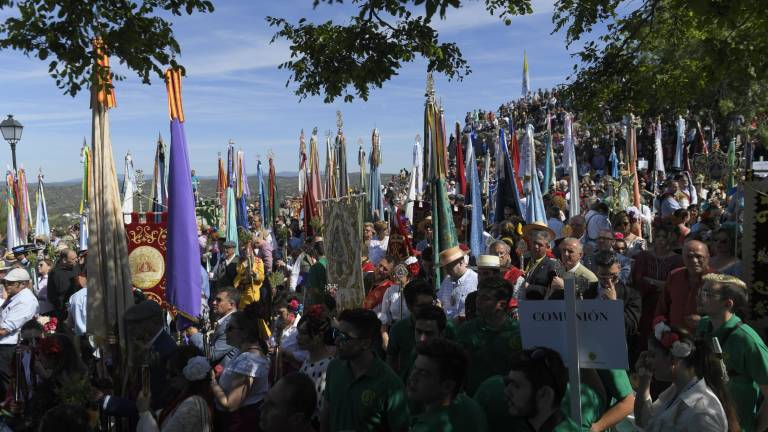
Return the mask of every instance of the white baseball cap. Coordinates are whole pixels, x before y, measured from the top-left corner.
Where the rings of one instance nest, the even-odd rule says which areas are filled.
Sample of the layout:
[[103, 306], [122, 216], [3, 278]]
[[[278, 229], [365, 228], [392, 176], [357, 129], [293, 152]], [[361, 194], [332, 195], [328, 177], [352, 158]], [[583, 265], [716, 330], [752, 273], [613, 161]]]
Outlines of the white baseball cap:
[[13, 282], [26, 281], [31, 281], [29, 274], [26, 270], [19, 268], [15, 268], [8, 273], [2, 280]]

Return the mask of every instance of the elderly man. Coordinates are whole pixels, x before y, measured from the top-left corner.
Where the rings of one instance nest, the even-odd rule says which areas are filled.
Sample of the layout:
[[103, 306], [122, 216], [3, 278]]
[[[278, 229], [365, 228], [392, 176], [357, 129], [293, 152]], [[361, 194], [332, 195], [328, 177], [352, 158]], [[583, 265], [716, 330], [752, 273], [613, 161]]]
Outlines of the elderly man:
[[575, 215], [570, 218], [567, 225], [571, 228], [570, 236], [579, 239], [582, 243], [586, 242], [584, 238], [586, 230], [586, 219], [581, 215]]
[[564, 269], [559, 261], [548, 256], [550, 243], [554, 237], [554, 233], [545, 225], [541, 226], [535, 223], [524, 226], [524, 233], [528, 239], [531, 255], [526, 272], [524, 290], [521, 290], [520, 298], [535, 299], [541, 299], [547, 297], [551, 289], [550, 285], [555, 277], [562, 277], [564, 273]]
[[224, 255], [222, 256], [214, 269], [213, 274], [216, 281], [217, 288], [225, 287], [234, 285], [234, 279], [237, 274], [237, 267], [239, 263], [239, 258], [236, 254], [236, 244], [232, 241], [226, 241], [223, 243], [224, 251]]
[[440, 252], [439, 257], [440, 266], [445, 270], [448, 276], [442, 282], [437, 294], [449, 320], [460, 320], [465, 318], [465, 301], [468, 294], [477, 290], [478, 278], [477, 273], [469, 268], [465, 257], [465, 253], [458, 245]]
[[34, 318], [38, 311], [38, 300], [30, 288], [31, 284], [31, 278], [25, 269], [17, 268], [10, 271], [2, 280], [6, 293], [6, 298], [0, 309], [0, 389], [5, 395], [11, 380], [11, 366], [22, 325]]
[[[589, 284], [598, 282], [597, 276], [589, 269], [580, 262], [583, 256], [583, 246], [579, 239], [572, 237], [567, 237], [561, 241], [559, 246], [560, 254], [560, 260], [566, 272], [572, 274], [576, 280], [576, 287], [578, 292], [581, 293], [588, 288]], [[564, 281], [560, 277], [553, 279], [553, 286], [560, 289], [564, 288]]]
[[709, 252], [705, 243], [695, 240], [684, 243], [682, 256], [684, 267], [673, 270], [667, 277], [664, 291], [657, 304], [656, 311], [656, 316], [664, 316], [670, 325], [684, 328], [690, 332], [694, 332], [701, 317], [697, 313], [697, 303], [698, 292], [704, 283], [702, 277], [711, 272], [709, 265]]

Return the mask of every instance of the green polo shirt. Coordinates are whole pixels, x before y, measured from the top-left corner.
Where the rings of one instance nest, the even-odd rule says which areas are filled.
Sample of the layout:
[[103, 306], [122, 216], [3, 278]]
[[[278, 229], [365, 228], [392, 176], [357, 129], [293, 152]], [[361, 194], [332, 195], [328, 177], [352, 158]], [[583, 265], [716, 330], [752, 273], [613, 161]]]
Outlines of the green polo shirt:
[[410, 432], [484, 432], [488, 431], [485, 414], [480, 405], [464, 393], [460, 393], [451, 405], [433, 410], [427, 411], [413, 418], [410, 430]]
[[532, 428], [524, 418], [517, 417], [512, 417], [509, 413], [509, 409], [504, 392], [504, 384], [502, 375], [494, 375], [483, 381], [477, 389], [474, 395], [474, 399], [484, 410], [489, 432], [502, 431], [532, 432]]
[[376, 357], [368, 371], [355, 380], [348, 361], [340, 359], [333, 359], [327, 368], [325, 397], [327, 405], [330, 409], [330, 431], [354, 431], [358, 432], [386, 430], [391, 431], [406, 431], [409, 424], [409, 416], [403, 383], [385, 362]]
[[[629, 378], [625, 370], [617, 369], [611, 369], [609, 370], [593, 370], [597, 375], [600, 382], [593, 385], [602, 386], [602, 389], [595, 389], [585, 380], [582, 371], [582, 379], [580, 391], [582, 422], [582, 430], [588, 432], [592, 424], [598, 421], [602, 417], [605, 412], [617, 402], [622, 400], [633, 393]], [[566, 388], [566, 392], [562, 401], [561, 406], [562, 411], [571, 419], [570, 392], [570, 383]], [[604, 390], [605, 398], [602, 394]]]
[[760, 391], [759, 385], [768, 385], [768, 348], [757, 333], [748, 324], [743, 324], [735, 330], [723, 341], [725, 333], [737, 326], [742, 320], [735, 315], [734, 315], [718, 329], [713, 331], [709, 317], [702, 318], [697, 329], [697, 335], [705, 338], [718, 337], [724, 354], [724, 360], [729, 376], [728, 386], [735, 403], [742, 431], [750, 432], [755, 430], [757, 415], [759, 409]]
[[466, 388], [468, 394], [473, 395], [482, 382], [493, 375], [507, 375], [514, 355], [521, 350], [521, 341], [518, 321], [507, 317], [499, 329], [493, 329], [489, 327], [478, 317], [463, 324], [458, 330], [456, 340], [464, 349], [469, 359]]
[[[398, 320], [389, 330], [389, 340], [387, 348], [387, 355], [395, 358], [399, 364], [399, 368], [396, 372], [405, 383], [416, 357], [415, 348], [415, 323], [411, 314], [407, 319]], [[442, 337], [451, 340], [455, 338], [456, 330], [454, 324], [450, 321], [448, 321], [444, 330]]]

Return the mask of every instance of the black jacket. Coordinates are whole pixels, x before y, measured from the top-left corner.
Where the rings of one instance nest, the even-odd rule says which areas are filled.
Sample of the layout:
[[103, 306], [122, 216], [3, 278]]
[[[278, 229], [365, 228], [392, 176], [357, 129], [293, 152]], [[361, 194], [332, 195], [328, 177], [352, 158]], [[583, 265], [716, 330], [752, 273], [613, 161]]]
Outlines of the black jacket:
[[79, 265], [75, 265], [71, 267], [63, 265], [60, 261], [50, 273], [48, 277], [47, 294], [48, 301], [58, 310], [62, 310], [69, 298], [79, 287], [75, 286], [74, 277], [78, 275], [81, 270]]
[[[642, 309], [641, 304], [641, 297], [638, 291], [628, 287], [620, 281], [616, 285], [617, 300], [622, 300], [624, 304], [625, 332], [627, 336], [634, 336], [638, 331], [638, 325]], [[583, 294], [583, 299], [600, 299], [598, 282], [590, 284]]]

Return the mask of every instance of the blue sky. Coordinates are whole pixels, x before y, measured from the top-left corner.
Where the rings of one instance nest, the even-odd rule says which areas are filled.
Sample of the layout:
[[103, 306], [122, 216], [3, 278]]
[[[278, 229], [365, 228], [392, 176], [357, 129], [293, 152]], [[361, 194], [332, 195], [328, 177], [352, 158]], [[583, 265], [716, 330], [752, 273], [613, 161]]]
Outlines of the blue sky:
[[[217, 3], [214, 14], [188, 16], [176, 20], [174, 30], [182, 48], [181, 62], [187, 67], [187, 77], [181, 82], [191, 166], [201, 175], [215, 174], [217, 151], [225, 152], [229, 138], [245, 151], [249, 174], [255, 174], [257, 154], [264, 159], [270, 150], [274, 152], [277, 171], [297, 171], [298, 138], [302, 127], [308, 135], [315, 125], [323, 136], [326, 130], [335, 130], [335, 112], [340, 109], [343, 113], [350, 171], [356, 170], [358, 137], [368, 150], [373, 127], [380, 129], [384, 173], [410, 166], [412, 141], [423, 129], [423, 112], [426, 63], [420, 60], [406, 65], [395, 78], [372, 92], [367, 102], [323, 104], [321, 96], [300, 101], [285, 84], [289, 74], [276, 68], [290, 56], [287, 43], [268, 44], [273, 31], [263, 19], [269, 15], [297, 20], [302, 17], [315, 21], [331, 19], [341, 22], [349, 17], [351, 9], [345, 5], [321, 5], [313, 11], [311, 0], [256, 1], [230, 0]], [[474, 72], [462, 81], [450, 82], [437, 74], [436, 89], [444, 105], [448, 124], [464, 119], [466, 112], [478, 108], [495, 110], [501, 103], [518, 97], [521, 90], [523, 51], [527, 50], [532, 88], [547, 88], [564, 81], [574, 62], [566, 49], [563, 34], [551, 35], [552, 0], [534, 0], [534, 15], [514, 18], [510, 27], [485, 12], [482, 1], [471, 1], [460, 10], [450, 10], [446, 20], [437, 26], [444, 40], [457, 42]], [[90, 140], [90, 112], [86, 93], [73, 98], [63, 95], [48, 75], [46, 64], [10, 50], [0, 52], [0, 114], [12, 113], [25, 127], [17, 152], [18, 164], [26, 168], [31, 178], [41, 167], [49, 182], [80, 178], [79, 150], [85, 136]], [[132, 151], [135, 167], [151, 173], [157, 133], [169, 140], [167, 99], [163, 82], [156, 78], [149, 87], [130, 74], [128, 80], [115, 83], [118, 106], [110, 112], [111, 134], [118, 169], [121, 174], [125, 152]], [[10, 148], [0, 142], [0, 163], [11, 165]], [[321, 149], [321, 165], [325, 156]]]

